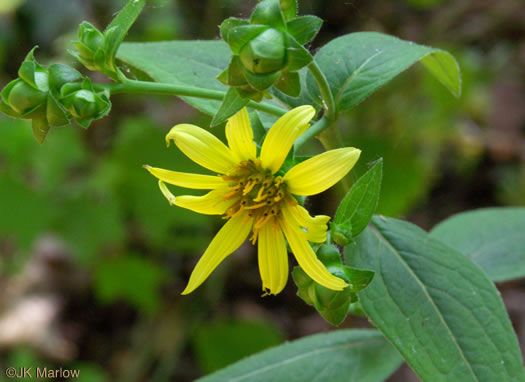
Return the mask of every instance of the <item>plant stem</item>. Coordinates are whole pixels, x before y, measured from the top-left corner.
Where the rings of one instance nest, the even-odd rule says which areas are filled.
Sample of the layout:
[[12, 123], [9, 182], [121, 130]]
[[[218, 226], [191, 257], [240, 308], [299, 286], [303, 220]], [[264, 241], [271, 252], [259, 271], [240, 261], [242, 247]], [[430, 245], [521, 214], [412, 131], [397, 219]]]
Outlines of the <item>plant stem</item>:
[[[336, 121], [331, 121], [325, 116], [324, 116], [309, 128], [296, 140], [295, 145], [296, 150], [313, 137], [315, 136], [320, 142], [326, 151], [343, 147], [342, 140], [338, 131]], [[347, 175], [341, 181], [340, 186], [343, 195], [350, 189], [351, 182]]]
[[321, 96], [324, 102], [324, 106], [326, 111], [325, 114], [330, 120], [334, 120], [336, 117], [336, 107], [334, 98], [332, 92], [325, 75], [314, 60], [307, 66], [314, 78], [320, 90]]
[[[121, 83], [109, 84], [97, 84], [97, 88], [108, 90], [113, 94], [145, 94], [168, 95], [183, 96], [192, 97], [215, 100], [222, 100], [227, 92], [223, 91], [164, 83], [143, 81], [131, 80], [128, 79]], [[282, 116], [288, 110], [276, 106], [265, 103], [257, 103], [251, 100], [247, 106], [276, 116]]]
[[296, 150], [303, 146], [306, 142], [320, 133], [320, 132], [329, 127], [330, 122], [326, 116], [324, 116], [317, 121], [310, 127], [296, 140], [295, 145]]

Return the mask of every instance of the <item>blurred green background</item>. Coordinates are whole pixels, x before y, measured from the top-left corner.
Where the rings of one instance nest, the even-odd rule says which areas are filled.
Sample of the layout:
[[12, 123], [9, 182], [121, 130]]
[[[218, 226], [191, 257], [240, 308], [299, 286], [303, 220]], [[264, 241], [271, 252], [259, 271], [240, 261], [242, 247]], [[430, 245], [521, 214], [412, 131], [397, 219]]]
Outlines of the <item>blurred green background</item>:
[[[188, 122], [206, 127], [211, 119], [172, 97], [112, 96], [113, 110], [109, 116], [94, 123], [87, 131], [77, 127], [52, 129], [44, 145], [35, 143], [28, 123], [0, 117], [0, 291], [0, 367], [45, 366], [81, 369], [80, 381], [188, 381], [222, 367], [245, 356], [278, 343], [329, 329], [320, 316], [295, 296], [296, 289], [291, 280], [281, 295], [263, 298], [254, 247], [246, 244], [224, 262], [203, 286], [189, 296], [180, 296], [193, 266], [223, 221], [169, 206], [158, 189], [157, 182], [141, 166], [145, 164], [183, 171], [198, 171], [198, 167], [173, 148], [165, 148], [164, 135], [175, 123]], [[470, 0], [325, 1], [300, 0], [300, 13], [320, 16], [326, 22], [311, 47], [313, 51], [338, 35], [364, 30], [384, 32], [419, 43], [449, 50], [459, 61], [463, 75], [463, 93], [460, 99], [453, 98], [443, 86], [417, 65], [404, 73], [341, 119], [340, 128], [346, 144], [362, 149], [363, 155], [355, 172], [362, 172], [368, 163], [382, 156], [386, 163], [379, 213], [405, 218], [427, 229], [453, 213], [485, 206], [525, 204], [525, 11], [523, 2]], [[81, 20], [87, 20], [103, 30], [125, 0], [0, 0], [0, 86], [15, 78], [20, 63], [33, 45], [40, 45], [36, 58], [44, 64], [59, 62], [76, 65], [67, 52]], [[128, 36], [128, 41], [154, 41], [176, 39], [217, 39], [219, 23], [228, 16], [248, 17], [256, 1], [226, 1], [152, 0]], [[523, 301], [525, 289], [522, 281], [499, 285], [517, 331], [523, 338], [525, 330], [525, 308], [515, 301]], [[312, 198], [308, 207], [316, 213], [333, 214], [341, 195], [334, 190]], [[342, 327], [368, 327], [366, 320], [349, 316]], [[390, 381], [418, 380], [407, 369], [401, 369]], [[305, 148], [312, 153], [321, 151], [316, 143]]]

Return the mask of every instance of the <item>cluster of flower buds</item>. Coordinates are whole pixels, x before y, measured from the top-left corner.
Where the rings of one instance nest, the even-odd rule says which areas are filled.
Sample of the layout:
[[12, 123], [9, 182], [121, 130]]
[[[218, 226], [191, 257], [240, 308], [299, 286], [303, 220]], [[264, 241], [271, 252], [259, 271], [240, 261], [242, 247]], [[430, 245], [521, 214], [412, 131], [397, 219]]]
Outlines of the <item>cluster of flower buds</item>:
[[73, 119], [83, 127], [87, 127], [92, 120], [100, 118], [107, 114], [111, 107], [108, 93], [104, 91], [96, 92], [89, 79], [85, 78], [76, 70], [68, 66], [60, 64], [54, 64], [46, 68], [38, 63], [34, 57], [34, 48], [27, 55], [18, 72], [19, 77], [6, 85], [1, 93], [0, 111], [7, 115], [12, 117], [32, 120], [33, 133], [38, 142], [43, 143], [50, 127], [67, 125]]
[[337, 326], [344, 320], [348, 313], [352, 304], [357, 302], [357, 292], [365, 288], [372, 280], [374, 272], [365, 270], [360, 270], [343, 265], [339, 251], [334, 245], [322, 244], [317, 251], [317, 258], [325, 265], [329, 272], [348, 283], [348, 287], [341, 291], [335, 291], [324, 287], [316, 283], [299, 267], [295, 267], [292, 273], [293, 279], [298, 288], [297, 295], [308, 304], [314, 306], [324, 319], [332, 324]]
[[263, 0], [256, 7], [249, 20], [234, 18], [225, 19], [220, 28], [222, 38], [229, 45], [233, 55], [230, 63], [227, 69], [217, 78], [226, 85], [236, 88], [242, 97], [260, 101], [264, 95], [268, 95], [267, 90], [273, 85], [282, 92], [293, 97], [297, 97], [301, 89], [300, 79], [297, 71], [309, 64], [313, 59], [308, 50], [302, 46], [314, 38], [321, 26], [322, 20], [315, 16], [307, 16], [297, 17], [297, 7], [296, 0]]

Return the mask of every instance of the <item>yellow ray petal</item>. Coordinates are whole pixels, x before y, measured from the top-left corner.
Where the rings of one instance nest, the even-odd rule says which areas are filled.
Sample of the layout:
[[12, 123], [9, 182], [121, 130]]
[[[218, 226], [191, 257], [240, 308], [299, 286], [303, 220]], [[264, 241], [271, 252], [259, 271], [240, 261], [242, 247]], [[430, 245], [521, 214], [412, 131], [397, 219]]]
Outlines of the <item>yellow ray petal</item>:
[[168, 188], [162, 180], [159, 180], [158, 184], [160, 189], [162, 193], [171, 205], [175, 205], [175, 201], [176, 199], [175, 197]]
[[165, 140], [169, 146], [169, 140], [173, 140], [179, 149], [187, 156], [195, 162], [202, 166], [218, 173], [224, 174], [228, 172], [236, 163], [229, 148], [216, 137], [205, 130], [196, 126], [188, 124], [180, 124], [173, 127], [167, 135]]
[[239, 162], [244, 160], [255, 159], [256, 155], [256, 147], [254, 141], [253, 133], [250, 122], [248, 113], [246, 108], [241, 109], [241, 110], [228, 120], [226, 127], [226, 135], [230, 149], [235, 159]]
[[212, 271], [229, 255], [241, 246], [247, 237], [251, 229], [254, 219], [248, 218], [246, 214], [241, 215], [230, 218], [215, 236], [195, 267], [190, 277], [190, 279], [185, 289], [182, 293], [184, 295], [190, 293], [203, 283]]
[[263, 290], [269, 290], [269, 293], [274, 295], [280, 293], [286, 285], [288, 277], [288, 259], [285, 241], [281, 230], [278, 223], [268, 222], [260, 229], [258, 236], [258, 251], [259, 269], [263, 285]]
[[180, 207], [188, 209], [198, 213], [210, 215], [223, 215], [229, 207], [236, 201], [234, 200], [225, 200], [224, 195], [228, 189], [226, 188], [213, 190], [202, 196], [197, 196], [185, 195], [176, 197], [174, 204]]
[[228, 190], [228, 188], [224, 188], [213, 190], [202, 196], [198, 196], [184, 195], [175, 197], [170, 191], [166, 185], [162, 180], [159, 180], [159, 188], [171, 205], [174, 205], [191, 210], [198, 213], [210, 215], [223, 215], [226, 211], [237, 200], [225, 200], [224, 195]]
[[217, 189], [226, 185], [225, 181], [221, 178], [217, 176], [213, 176], [178, 172], [152, 167], [145, 164], [144, 168], [149, 171], [152, 175], [166, 183], [182, 187], [194, 189]]
[[306, 105], [294, 108], [278, 119], [269, 131], [262, 145], [260, 158], [262, 163], [263, 168], [271, 170], [273, 174], [279, 170], [295, 141], [309, 126], [309, 121], [315, 116], [315, 109], [311, 106]]
[[317, 194], [331, 187], [346, 175], [356, 163], [360, 155], [361, 151], [354, 148], [341, 148], [339, 149], [331, 150], [318, 155], [296, 165], [286, 173], [283, 179], [288, 187], [288, 191], [293, 194], [305, 196]]
[[319, 215], [312, 217], [306, 209], [299, 205], [291, 206], [286, 204], [282, 211], [286, 219], [291, 222], [293, 221], [296, 227], [304, 227], [306, 230], [306, 239], [312, 242], [321, 243], [326, 241], [326, 233], [328, 228], [327, 223], [330, 219], [330, 216]]
[[295, 257], [300, 266], [305, 272], [309, 276], [316, 282], [321, 285], [333, 290], [341, 290], [345, 288], [347, 284], [341, 279], [331, 274], [316, 256], [305, 237], [305, 233], [294, 227], [293, 221], [291, 222], [285, 218], [280, 221], [283, 231]]

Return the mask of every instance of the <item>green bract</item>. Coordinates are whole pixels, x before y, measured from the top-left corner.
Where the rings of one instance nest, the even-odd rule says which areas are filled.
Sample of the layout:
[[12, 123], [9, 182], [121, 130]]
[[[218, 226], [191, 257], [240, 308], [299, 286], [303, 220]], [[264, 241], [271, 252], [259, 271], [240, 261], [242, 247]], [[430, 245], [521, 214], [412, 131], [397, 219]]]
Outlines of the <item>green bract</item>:
[[338, 325], [344, 320], [348, 313], [351, 304], [357, 301], [357, 292], [365, 288], [372, 280], [374, 272], [365, 270], [361, 270], [342, 265], [341, 257], [339, 251], [336, 246], [324, 244], [320, 246], [317, 252], [317, 257], [327, 268], [332, 274], [343, 279], [348, 283], [348, 287], [341, 291], [335, 291], [324, 287], [316, 283], [299, 267], [294, 267], [292, 274], [293, 279], [298, 288], [297, 295], [308, 304], [314, 306], [323, 317], [327, 321], [334, 325]]
[[79, 72], [72, 68], [61, 64], [53, 64], [48, 69], [39, 64], [34, 57], [36, 47], [29, 52], [21, 66], [18, 73], [20, 77], [12, 81], [5, 86], [1, 93], [0, 111], [13, 118], [31, 119], [34, 136], [40, 144], [44, 141], [50, 127], [67, 125], [74, 118], [82, 127], [87, 127], [92, 120], [100, 118], [109, 112], [110, 106], [108, 94], [95, 92], [89, 79], [85, 79]]
[[232, 59], [228, 67], [218, 78], [222, 83], [236, 88], [241, 97], [260, 101], [263, 96], [269, 96], [267, 89], [274, 85], [285, 94], [294, 97], [298, 96], [301, 88], [299, 77], [296, 72], [310, 63], [313, 59], [309, 52], [302, 46], [313, 39], [320, 28], [322, 21], [314, 16], [308, 16], [297, 18], [297, 6], [295, 1], [263, 0], [256, 7], [249, 21], [235, 18], [229, 18], [222, 23], [220, 29], [223, 40], [228, 43], [233, 54]]

